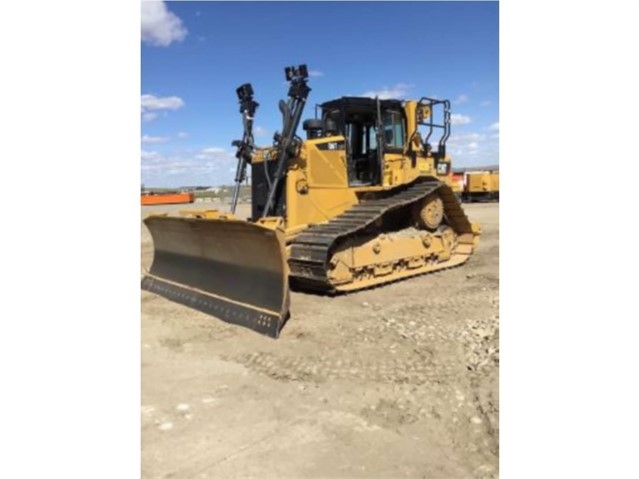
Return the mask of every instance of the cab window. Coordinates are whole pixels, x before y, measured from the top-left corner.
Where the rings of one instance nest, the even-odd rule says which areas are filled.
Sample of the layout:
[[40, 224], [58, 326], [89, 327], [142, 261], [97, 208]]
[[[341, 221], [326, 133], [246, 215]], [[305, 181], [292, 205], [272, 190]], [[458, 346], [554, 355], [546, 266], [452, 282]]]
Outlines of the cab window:
[[404, 148], [404, 122], [403, 115], [397, 111], [387, 111], [383, 113], [383, 122], [382, 120], [385, 143], [390, 148]]

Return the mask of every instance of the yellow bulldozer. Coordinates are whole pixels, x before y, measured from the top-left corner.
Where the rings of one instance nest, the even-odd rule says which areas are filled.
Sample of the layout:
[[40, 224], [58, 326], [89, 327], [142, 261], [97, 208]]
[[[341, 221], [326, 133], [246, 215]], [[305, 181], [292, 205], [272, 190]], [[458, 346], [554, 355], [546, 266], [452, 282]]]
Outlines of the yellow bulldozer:
[[[290, 289], [330, 294], [360, 290], [466, 263], [479, 240], [480, 226], [470, 222], [451, 187], [451, 159], [446, 153], [446, 141], [450, 134], [450, 101], [427, 98], [409, 101], [361, 97], [341, 97], [315, 106], [315, 117], [302, 122], [307, 137], [303, 139], [296, 134], [310, 90], [306, 64], [285, 68], [286, 79], [289, 85], [288, 100], [278, 102], [283, 120], [283, 130], [275, 134], [272, 146], [257, 148], [253, 138], [253, 120], [258, 106], [250, 83], [236, 89], [244, 126], [243, 139], [233, 142], [238, 160], [235, 189], [229, 212], [206, 210], [183, 212], [178, 216], [163, 214], [149, 215], [144, 221], [154, 241], [154, 258], [150, 269], [142, 278], [142, 288], [225, 321], [277, 338], [289, 315]], [[245, 179], [248, 165], [251, 169], [251, 217], [243, 220], [235, 216], [239, 188]], [[434, 134], [439, 139], [434, 149], [429, 141]]]
[[466, 172], [466, 181], [464, 190], [462, 194], [462, 199], [466, 202], [499, 200], [499, 171], [489, 170], [483, 171], [478, 171]]

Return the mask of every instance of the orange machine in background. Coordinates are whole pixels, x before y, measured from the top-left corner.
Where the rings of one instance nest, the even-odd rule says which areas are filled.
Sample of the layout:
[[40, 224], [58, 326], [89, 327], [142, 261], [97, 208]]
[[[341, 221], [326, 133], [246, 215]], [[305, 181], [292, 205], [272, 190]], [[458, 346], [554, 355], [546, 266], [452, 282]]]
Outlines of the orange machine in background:
[[465, 175], [462, 173], [455, 173], [451, 172], [451, 180], [452, 190], [461, 201], [465, 186]]
[[149, 205], [172, 204], [178, 204], [193, 203], [195, 200], [195, 195], [191, 192], [183, 192], [181, 193], [142, 193], [141, 198], [141, 205]]

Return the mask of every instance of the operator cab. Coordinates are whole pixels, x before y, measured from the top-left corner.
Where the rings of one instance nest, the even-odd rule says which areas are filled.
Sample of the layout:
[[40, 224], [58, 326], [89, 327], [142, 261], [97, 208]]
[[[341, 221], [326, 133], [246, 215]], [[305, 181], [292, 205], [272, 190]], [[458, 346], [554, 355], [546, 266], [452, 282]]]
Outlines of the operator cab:
[[382, 180], [380, 158], [377, 146], [380, 136], [384, 144], [381, 153], [403, 153], [406, 136], [406, 121], [402, 102], [398, 100], [379, 100], [380, 122], [378, 118], [378, 104], [376, 99], [363, 97], [343, 97], [320, 104], [321, 118], [306, 120], [303, 125], [309, 139], [333, 136], [343, 136], [346, 142], [337, 144], [346, 151], [349, 186], [380, 185]]

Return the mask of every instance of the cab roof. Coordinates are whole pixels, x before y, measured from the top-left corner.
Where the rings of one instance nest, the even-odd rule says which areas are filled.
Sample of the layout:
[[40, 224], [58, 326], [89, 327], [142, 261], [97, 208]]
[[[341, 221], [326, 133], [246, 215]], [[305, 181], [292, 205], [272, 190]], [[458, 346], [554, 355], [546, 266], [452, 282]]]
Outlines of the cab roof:
[[[319, 104], [323, 111], [324, 110], [343, 109], [349, 111], [376, 111], [377, 106], [375, 98], [365, 97], [342, 97], [337, 99], [332, 100]], [[401, 100], [391, 99], [380, 100], [380, 106], [382, 110], [393, 109], [402, 109], [403, 102]]]

